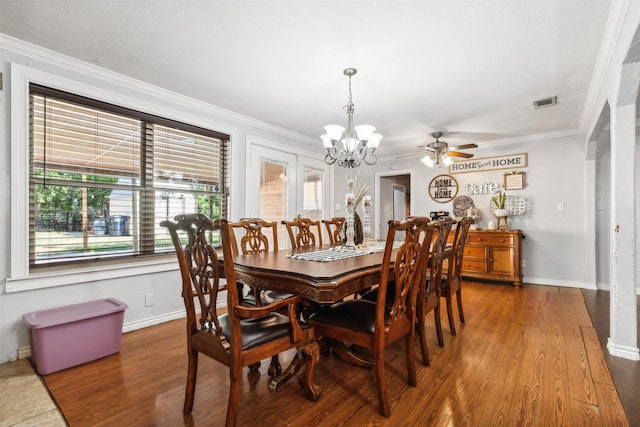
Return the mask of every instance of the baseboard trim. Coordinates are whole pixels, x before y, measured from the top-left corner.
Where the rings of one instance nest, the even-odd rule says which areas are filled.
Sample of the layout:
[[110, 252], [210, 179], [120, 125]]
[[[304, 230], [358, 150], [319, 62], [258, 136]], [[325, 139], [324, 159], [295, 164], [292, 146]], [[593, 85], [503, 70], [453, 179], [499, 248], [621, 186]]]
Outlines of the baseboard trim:
[[[184, 309], [172, 312], [166, 313], [161, 315], [124, 323], [122, 332], [125, 333], [171, 321], [183, 318], [186, 316]], [[222, 309], [226, 308], [226, 299], [224, 300], [219, 300], [217, 306], [218, 309]], [[199, 314], [199, 308], [195, 311]]]
[[640, 361], [640, 351], [637, 347], [635, 348], [630, 347], [626, 346], [617, 345], [613, 343], [609, 336], [607, 343], [607, 348], [610, 354], [614, 356], [623, 358], [635, 361]]
[[179, 310], [174, 312], [166, 313], [161, 315], [124, 323], [122, 332], [125, 333], [152, 326], [156, 325], [170, 321], [186, 317], [184, 310]]
[[574, 288], [579, 288], [591, 290], [597, 290], [597, 286], [593, 283], [589, 283], [576, 281], [571, 281], [552, 279], [547, 279], [531, 277], [523, 277], [523, 284], [530, 284], [550, 286], [556, 286]]

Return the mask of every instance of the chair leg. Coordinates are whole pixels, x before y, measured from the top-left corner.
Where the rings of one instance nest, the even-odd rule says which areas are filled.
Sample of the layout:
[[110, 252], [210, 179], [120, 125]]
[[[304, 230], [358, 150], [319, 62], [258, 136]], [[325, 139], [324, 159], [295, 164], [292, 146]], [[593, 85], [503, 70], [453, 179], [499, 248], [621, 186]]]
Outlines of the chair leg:
[[415, 364], [415, 357], [413, 349], [413, 334], [407, 334], [405, 337], [405, 347], [406, 361], [408, 373], [408, 382], [410, 385], [415, 387], [417, 384], [417, 376]]
[[235, 426], [240, 401], [242, 385], [242, 366], [232, 364], [229, 368], [230, 376], [230, 388], [228, 405], [225, 426], [230, 427]]
[[282, 368], [277, 354], [272, 356], [270, 365], [269, 366], [268, 371], [268, 375], [272, 378], [274, 378], [282, 373]]
[[188, 358], [188, 368], [187, 381], [185, 393], [185, 398], [183, 410], [184, 415], [189, 414], [193, 411], [192, 410], [194, 401], [198, 364], [198, 357], [199, 353], [196, 351], [190, 351]]
[[431, 365], [431, 362], [429, 360], [429, 349], [427, 346], [427, 334], [426, 329], [424, 323], [424, 316], [418, 316], [418, 337], [420, 340], [420, 350], [422, 350], [422, 363], [425, 367]]
[[424, 307], [424, 303], [420, 303], [417, 312], [417, 333], [419, 337], [422, 355], [423, 361], [423, 365], [430, 366], [430, 362], [428, 352], [426, 337], [425, 317], [424, 310], [420, 307]]
[[314, 341], [299, 348], [304, 358], [305, 364], [305, 370], [304, 375], [300, 380], [301, 385], [305, 388], [305, 394], [308, 399], [314, 401], [319, 399], [321, 392], [321, 388], [314, 383], [315, 368], [319, 358], [320, 351], [318, 342]]
[[440, 308], [440, 304], [434, 308], [434, 316], [437, 335], [438, 343], [440, 347], [444, 347], [444, 342], [441, 321]]
[[374, 367], [376, 379], [376, 383], [379, 402], [379, 411], [383, 416], [388, 417], [390, 416], [390, 405], [387, 394], [386, 385], [386, 378], [384, 364], [384, 345], [376, 345], [374, 351]]
[[453, 317], [452, 304], [452, 297], [450, 293], [447, 293], [446, 300], [447, 311], [450, 327], [451, 335], [455, 336], [456, 334], [455, 326]]
[[457, 302], [459, 314], [460, 321], [461, 323], [465, 323], [464, 315], [463, 310], [461, 295], [461, 287], [456, 293]]

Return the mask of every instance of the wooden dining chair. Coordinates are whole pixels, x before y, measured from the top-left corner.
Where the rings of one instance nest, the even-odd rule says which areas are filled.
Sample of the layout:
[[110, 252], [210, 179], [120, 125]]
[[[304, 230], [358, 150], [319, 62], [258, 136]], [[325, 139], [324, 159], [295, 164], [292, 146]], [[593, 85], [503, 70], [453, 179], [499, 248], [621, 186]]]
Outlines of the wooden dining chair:
[[456, 227], [452, 245], [451, 254], [446, 272], [442, 275], [440, 295], [445, 298], [451, 335], [456, 335], [452, 305], [452, 300], [454, 293], [456, 296], [459, 316], [461, 324], [465, 322], [463, 310], [461, 294], [462, 276], [461, 274], [464, 251], [470, 225], [474, 222], [472, 218], [464, 218], [458, 222]]
[[[386, 386], [385, 365], [385, 348], [396, 340], [404, 339], [409, 384], [415, 386], [417, 382], [413, 344], [415, 329], [417, 296], [428, 256], [429, 246], [435, 227], [429, 225], [427, 221], [390, 221], [380, 273], [379, 291], [376, 303], [363, 299], [346, 300], [325, 307], [310, 316], [310, 321], [318, 336], [347, 342], [372, 350], [380, 414], [389, 417], [391, 410]], [[393, 272], [395, 279], [395, 290], [392, 304], [386, 304], [387, 287], [390, 280], [390, 269], [394, 255]], [[393, 248], [395, 234], [404, 231], [409, 235], [395, 252]]]
[[423, 279], [421, 282], [422, 287], [418, 294], [417, 317], [417, 326], [424, 366], [430, 366], [430, 362], [426, 337], [426, 318], [430, 312], [434, 312], [434, 321], [438, 343], [440, 347], [444, 347], [444, 342], [441, 322], [440, 305], [440, 289], [443, 265], [443, 261], [445, 257], [448, 236], [453, 222], [452, 218], [448, 218], [435, 221], [431, 224], [437, 229], [432, 239], [427, 266], [423, 272]]
[[320, 246], [322, 245], [322, 238], [321, 221], [314, 221], [309, 218], [302, 218], [298, 217], [291, 221], [283, 220], [282, 224], [286, 226], [290, 241], [293, 249], [294, 248]]
[[341, 245], [343, 241], [342, 238], [342, 232], [345, 221], [345, 217], [334, 217], [329, 220], [322, 220], [322, 223], [324, 223], [329, 237], [330, 245]]
[[[430, 366], [426, 337], [426, 317], [430, 312], [434, 312], [434, 318], [437, 340], [440, 347], [444, 347], [444, 341], [441, 322], [439, 289], [448, 236], [453, 221], [450, 217], [430, 223], [435, 229], [431, 238], [429, 257], [425, 266], [423, 287], [418, 294], [417, 315], [416, 319], [418, 336], [419, 336], [424, 365]], [[377, 301], [379, 288], [376, 287], [362, 295], [363, 300]], [[392, 280], [387, 288], [387, 305], [392, 303], [395, 284]], [[422, 221], [431, 222], [430, 217], [410, 216], [406, 220], [415, 221]], [[404, 239], [413, 237], [410, 235], [406, 235]]]
[[[230, 230], [227, 220], [218, 220], [214, 223], [201, 214], [177, 215], [173, 221], [162, 221], [161, 226], [168, 228], [176, 251], [182, 280], [182, 295], [186, 311], [188, 363], [187, 381], [183, 413], [188, 414], [193, 410], [199, 354], [202, 353], [229, 367], [230, 385], [225, 426], [235, 425], [239, 407], [242, 387], [242, 368], [292, 348], [298, 348], [305, 361], [305, 373], [302, 382], [306, 396], [311, 400], [317, 400], [321, 389], [313, 383], [315, 367], [319, 357], [319, 350], [312, 326], [299, 322], [296, 312], [299, 297], [292, 297], [264, 307], [251, 307], [240, 304], [234, 266], [234, 257], [231, 245]], [[205, 239], [206, 230], [219, 230], [221, 234], [224, 268], [220, 263], [216, 250]], [[218, 293], [226, 291], [226, 314], [218, 314]], [[281, 315], [276, 310], [288, 306], [288, 315]], [[195, 300], [192, 295], [194, 288], [197, 294]], [[226, 286], [221, 279], [223, 275], [226, 279]], [[184, 246], [181, 237], [186, 234]]]
[[[260, 218], [242, 218], [237, 222], [229, 222], [231, 242], [234, 256], [238, 255], [240, 252], [245, 255], [278, 251], [278, 224], [276, 221], [270, 222]], [[258, 306], [271, 303], [277, 300], [289, 297], [292, 295], [269, 290], [262, 290], [251, 287], [247, 295], [241, 295], [242, 302], [252, 305]], [[235, 230], [240, 230], [240, 239], [239, 244]]]

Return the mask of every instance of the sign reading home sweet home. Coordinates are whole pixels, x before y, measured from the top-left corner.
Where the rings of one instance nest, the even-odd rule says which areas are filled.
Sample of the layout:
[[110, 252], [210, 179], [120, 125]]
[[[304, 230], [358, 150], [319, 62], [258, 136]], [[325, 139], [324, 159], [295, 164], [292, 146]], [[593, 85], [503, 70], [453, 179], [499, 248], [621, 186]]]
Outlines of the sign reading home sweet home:
[[450, 201], [456, 197], [458, 190], [458, 182], [451, 176], [442, 174], [444, 175], [439, 175], [432, 179], [429, 185], [429, 196], [435, 201], [439, 203], [445, 203]]
[[457, 161], [449, 166], [449, 173], [453, 174], [457, 173], [474, 172], [490, 170], [520, 168], [527, 167], [527, 153], [519, 153], [510, 155]]

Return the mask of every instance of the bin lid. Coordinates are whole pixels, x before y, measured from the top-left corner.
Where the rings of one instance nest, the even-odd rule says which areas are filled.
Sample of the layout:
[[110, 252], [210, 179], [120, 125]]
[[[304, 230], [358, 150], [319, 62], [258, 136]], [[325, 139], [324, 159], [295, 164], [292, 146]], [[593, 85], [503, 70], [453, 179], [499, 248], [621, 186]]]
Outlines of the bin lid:
[[69, 305], [25, 314], [22, 318], [30, 329], [36, 329], [54, 326], [62, 324], [74, 322], [86, 319], [110, 314], [127, 309], [128, 305], [114, 298], [106, 298], [82, 303]]

